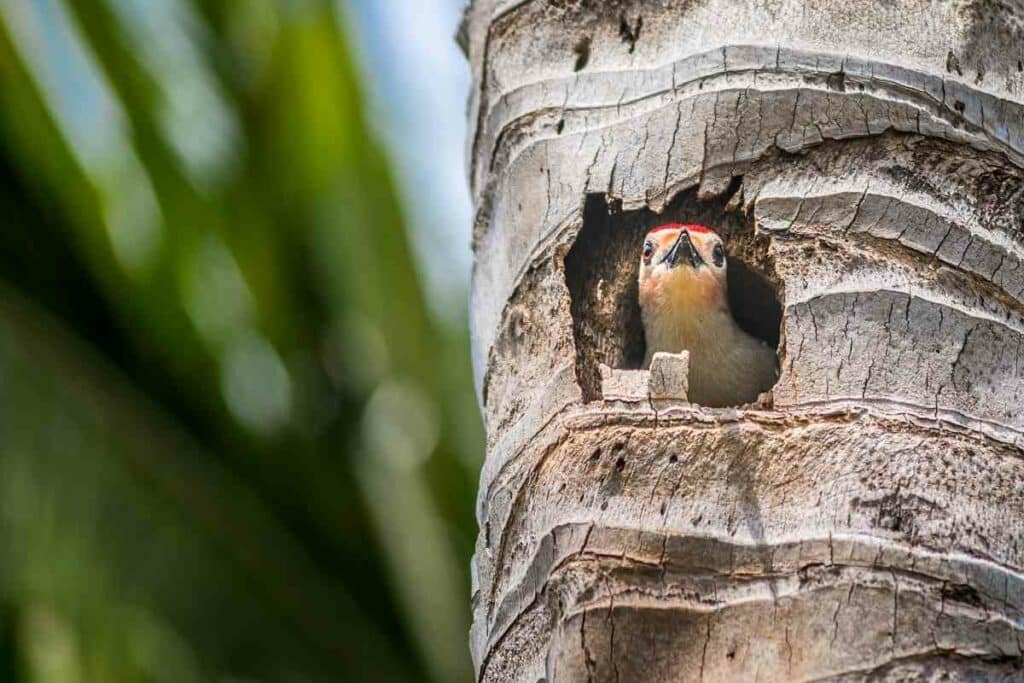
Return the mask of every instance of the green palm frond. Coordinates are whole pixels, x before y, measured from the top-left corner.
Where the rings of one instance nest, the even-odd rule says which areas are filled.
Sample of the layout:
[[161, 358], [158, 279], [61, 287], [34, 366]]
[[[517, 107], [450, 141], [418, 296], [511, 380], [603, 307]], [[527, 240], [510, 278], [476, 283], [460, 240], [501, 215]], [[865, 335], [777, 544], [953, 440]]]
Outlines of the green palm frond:
[[465, 643], [475, 463], [482, 446], [469, 374], [466, 332], [433, 321], [425, 306], [385, 157], [366, 128], [360, 85], [333, 4], [170, 0], [34, 0], [0, 3], [0, 200], [6, 225], [0, 243], [0, 380], [6, 405], [0, 422], [0, 670], [27, 680], [206, 680], [233, 676], [275, 680], [460, 680], [471, 675]]

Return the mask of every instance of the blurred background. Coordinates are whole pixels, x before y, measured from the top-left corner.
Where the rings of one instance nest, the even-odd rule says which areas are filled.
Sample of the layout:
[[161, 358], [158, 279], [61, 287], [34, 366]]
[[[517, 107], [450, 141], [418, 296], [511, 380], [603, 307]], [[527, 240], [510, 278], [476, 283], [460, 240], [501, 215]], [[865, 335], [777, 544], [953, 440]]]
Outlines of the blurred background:
[[466, 316], [470, 215], [463, 165], [468, 67], [454, 41], [463, 0], [0, 0], [0, 681], [467, 681], [472, 677], [467, 643], [470, 557], [475, 535], [473, 501], [484, 445], [470, 370]]

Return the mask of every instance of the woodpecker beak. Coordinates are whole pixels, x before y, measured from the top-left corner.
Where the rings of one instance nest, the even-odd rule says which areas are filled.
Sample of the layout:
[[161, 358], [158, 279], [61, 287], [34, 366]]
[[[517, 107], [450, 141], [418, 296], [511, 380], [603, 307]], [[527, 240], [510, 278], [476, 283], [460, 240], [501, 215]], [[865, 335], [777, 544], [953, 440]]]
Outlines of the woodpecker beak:
[[673, 269], [681, 260], [688, 262], [695, 269], [704, 262], [701, 256], [692, 243], [688, 231], [684, 229], [679, 231], [677, 239], [661, 261]]

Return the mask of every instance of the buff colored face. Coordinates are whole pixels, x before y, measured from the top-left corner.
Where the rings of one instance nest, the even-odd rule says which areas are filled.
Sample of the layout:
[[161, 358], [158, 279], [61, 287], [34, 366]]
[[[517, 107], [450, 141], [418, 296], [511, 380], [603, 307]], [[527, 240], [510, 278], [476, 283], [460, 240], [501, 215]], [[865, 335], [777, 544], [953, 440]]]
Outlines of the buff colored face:
[[647, 235], [642, 246], [639, 281], [641, 303], [670, 302], [686, 307], [715, 308], [725, 306], [726, 257], [722, 240], [714, 231], [702, 226], [673, 224], [653, 229]]

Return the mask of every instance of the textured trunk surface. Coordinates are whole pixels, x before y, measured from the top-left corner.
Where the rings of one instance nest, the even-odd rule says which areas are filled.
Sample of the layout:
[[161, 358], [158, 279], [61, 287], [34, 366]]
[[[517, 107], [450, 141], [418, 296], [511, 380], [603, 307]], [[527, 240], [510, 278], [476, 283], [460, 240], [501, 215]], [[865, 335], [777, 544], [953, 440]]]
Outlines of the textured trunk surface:
[[[1024, 680], [1024, 233], [1024, 3], [1014, 0], [476, 0], [466, 18], [474, 76], [470, 165], [477, 212], [473, 309], [474, 349], [489, 441], [479, 497], [472, 652], [483, 681]], [[635, 304], [635, 264], [644, 228], [670, 218], [708, 221], [728, 238], [731, 270], [755, 273], [734, 297], [768, 281], [777, 288], [781, 324], [767, 301], [734, 305], [770, 338], [778, 334], [781, 375], [769, 401], [731, 410], [602, 396], [598, 366], [633, 368], [643, 351]]]

